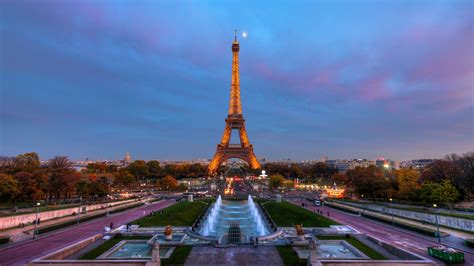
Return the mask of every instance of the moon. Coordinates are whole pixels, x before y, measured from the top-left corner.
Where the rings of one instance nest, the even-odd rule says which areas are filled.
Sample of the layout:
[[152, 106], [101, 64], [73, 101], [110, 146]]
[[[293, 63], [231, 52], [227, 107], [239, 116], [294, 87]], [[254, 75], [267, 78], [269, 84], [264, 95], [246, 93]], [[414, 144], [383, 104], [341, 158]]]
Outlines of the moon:
[[243, 32], [242, 34], [243, 38], [246, 38], [247, 36], [247, 32]]

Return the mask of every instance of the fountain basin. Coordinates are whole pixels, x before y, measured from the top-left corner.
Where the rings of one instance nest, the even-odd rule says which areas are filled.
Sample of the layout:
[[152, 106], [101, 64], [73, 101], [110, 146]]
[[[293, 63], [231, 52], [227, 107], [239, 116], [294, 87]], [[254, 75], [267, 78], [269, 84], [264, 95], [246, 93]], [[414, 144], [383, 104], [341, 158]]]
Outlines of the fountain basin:
[[[146, 240], [122, 240], [110, 249], [98, 257], [97, 259], [134, 259], [132, 260], [141, 259], [147, 260], [151, 259], [152, 251], [152, 245], [148, 244]], [[160, 247], [159, 253], [161, 258], [167, 258], [171, 255], [174, 250], [174, 247]]]
[[[323, 259], [368, 259], [370, 258], [346, 241], [342, 240], [321, 240], [319, 246], [317, 246], [316, 252], [318, 258]], [[308, 258], [309, 252], [308, 248], [304, 246], [292, 247], [297, 253], [299, 258], [303, 258], [304, 259]]]

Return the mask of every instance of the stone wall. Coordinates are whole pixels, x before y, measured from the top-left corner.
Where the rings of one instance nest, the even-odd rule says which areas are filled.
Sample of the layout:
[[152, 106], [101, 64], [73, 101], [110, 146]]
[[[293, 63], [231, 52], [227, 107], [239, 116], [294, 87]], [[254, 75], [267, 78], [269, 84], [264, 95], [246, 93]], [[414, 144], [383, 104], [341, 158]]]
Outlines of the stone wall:
[[[358, 203], [337, 201], [340, 204], [352, 206], [386, 214], [395, 214], [393, 215], [420, 221], [423, 221], [428, 223], [435, 224], [436, 222], [436, 215], [434, 214], [406, 210], [393, 208], [389, 208], [386, 206], [371, 204], [363, 205]], [[439, 224], [444, 226], [462, 230], [474, 232], [474, 219], [460, 218], [448, 216], [438, 215], [438, 220]]]
[[[30, 213], [26, 214], [13, 215], [4, 217], [0, 217], [0, 230], [1, 230], [17, 226], [21, 223], [25, 224], [34, 222], [36, 218], [36, 213]], [[77, 213], [80, 207], [71, 207], [73, 208], [68, 208], [56, 210], [40, 212], [38, 215], [40, 221], [44, 221], [52, 219], [61, 217], [70, 216]], [[114, 206], [128, 203], [133, 202], [138, 200], [136, 199], [130, 199], [132, 200], [116, 201], [117, 202], [103, 203], [83, 206], [82, 210], [84, 213], [84, 207], [86, 212], [100, 209], [104, 209], [108, 204]]]

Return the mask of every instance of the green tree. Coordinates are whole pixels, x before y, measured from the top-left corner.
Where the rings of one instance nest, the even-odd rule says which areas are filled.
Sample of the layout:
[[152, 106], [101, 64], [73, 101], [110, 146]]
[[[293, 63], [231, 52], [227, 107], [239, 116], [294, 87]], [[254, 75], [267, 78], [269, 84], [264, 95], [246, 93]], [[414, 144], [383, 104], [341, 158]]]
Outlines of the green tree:
[[126, 168], [132, 175], [133, 175], [137, 178], [141, 178], [149, 176], [148, 175], [148, 167], [144, 160], [137, 160], [133, 162]]
[[273, 189], [277, 189], [282, 186], [283, 186], [284, 182], [285, 182], [285, 178], [280, 174], [274, 174], [276, 175], [271, 175], [269, 179], [269, 188], [273, 190]]
[[458, 200], [460, 196], [459, 192], [453, 184], [448, 180], [444, 180], [440, 183], [430, 182], [425, 182], [421, 187], [420, 193], [420, 197], [423, 202], [432, 204], [433, 203], [444, 203], [451, 204]]
[[161, 167], [159, 162], [155, 160], [153, 160], [146, 163], [146, 164], [148, 168], [149, 176], [153, 178], [158, 178], [161, 174]]

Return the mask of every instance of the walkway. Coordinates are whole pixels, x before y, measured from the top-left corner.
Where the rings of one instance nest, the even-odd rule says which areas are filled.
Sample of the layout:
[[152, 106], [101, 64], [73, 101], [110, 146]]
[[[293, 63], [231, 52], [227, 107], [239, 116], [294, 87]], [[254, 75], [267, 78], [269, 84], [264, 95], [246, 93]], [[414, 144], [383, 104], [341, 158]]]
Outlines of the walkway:
[[204, 265], [217, 266], [262, 266], [269, 266], [267, 265], [275, 266], [284, 265], [276, 248], [272, 246], [260, 246], [256, 247], [250, 246], [246, 246], [223, 248], [217, 248], [210, 246], [201, 246], [199, 247], [193, 247], [191, 252], [186, 261], [185, 266], [200, 266]]
[[[10, 236], [10, 241], [12, 242], [23, 241], [32, 238], [34, 228], [34, 224], [30, 225], [23, 227], [16, 227], [8, 229], [2, 230], [0, 233], [1, 236]], [[100, 209], [86, 212], [88, 214], [81, 214], [80, 218], [96, 215], [103, 213], [110, 212], [114, 210], [122, 208], [139, 203], [138, 201], [131, 202], [114, 206], [107, 209]], [[73, 216], [70, 215], [57, 218], [44, 221], [40, 221], [38, 228], [61, 223], [74, 220], [77, 220], [77, 215]], [[4, 247], [0, 246], [0, 250]]]
[[84, 223], [79, 226], [70, 227], [66, 229], [43, 236], [40, 235], [36, 240], [29, 240], [18, 245], [0, 250], [0, 265], [4, 266], [11, 265], [23, 265], [34, 259], [61, 248], [104, 231], [104, 227], [109, 225], [112, 221], [116, 227], [137, 219], [154, 211], [167, 207], [175, 203], [174, 199], [157, 202], [145, 205], [145, 206], [112, 216], [105, 218], [101, 218]]
[[[330, 218], [342, 224], [345, 224], [350, 226], [362, 233], [376, 238], [380, 240], [395, 246], [412, 252], [434, 261], [440, 265], [444, 265], [444, 264], [428, 255], [427, 251], [427, 247], [440, 244], [438, 242], [432, 241], [425, 238], [414, 233], [405, 232], [399, 229], [393, 228], [389, 225], [385, 225], [366, 219], [364, 219], [356, 215], [352, 215], [329, 207], [320, 207], [309, 205], [305, 208], [312, 210], [313, 212], [317, 209], [321, 210], [323, 214], [330, 213]], [[464, 251], [466, 263], [463, 265], [474, 265], [474, 252], [468, 252]]]

